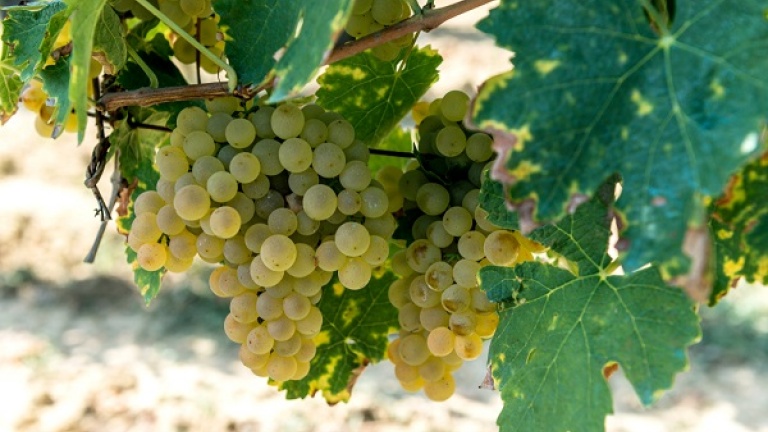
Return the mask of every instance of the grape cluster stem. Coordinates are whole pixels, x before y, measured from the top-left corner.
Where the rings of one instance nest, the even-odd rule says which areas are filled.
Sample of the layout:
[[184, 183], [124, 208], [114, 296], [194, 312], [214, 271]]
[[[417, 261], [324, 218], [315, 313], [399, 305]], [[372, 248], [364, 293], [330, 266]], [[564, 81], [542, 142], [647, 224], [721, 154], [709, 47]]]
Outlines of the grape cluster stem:
[[[219, 83], [203, 84], [155, 89], [144, 89], [115, 93], [109, 93], [98, 99], [96, 105], [97, 109], [110, 112], [125, 106], [152, 106], [160, 103], [199, 99], [208, 99], [230, 95], [250, 99], [260, 91], [272, 86], [274, 82], [269, 82], [260, 86], [243, 86], [236, 88], [234, 92], [229, 92], [229, 82], [223, 81]], [[423, 31], [428, 32], [438, 27], [448, 20], [491, 2], [493, 0], [464, 0], [441, 8], [430, 9], [424, 8], [421, 13], [388, 28], [340, 46], [335, 48], [326, 60], [324, 64], [331, 64], [355, 55], [373, 47], [409, 34]], [[145, 2], [141, 0], [143, 7]]]

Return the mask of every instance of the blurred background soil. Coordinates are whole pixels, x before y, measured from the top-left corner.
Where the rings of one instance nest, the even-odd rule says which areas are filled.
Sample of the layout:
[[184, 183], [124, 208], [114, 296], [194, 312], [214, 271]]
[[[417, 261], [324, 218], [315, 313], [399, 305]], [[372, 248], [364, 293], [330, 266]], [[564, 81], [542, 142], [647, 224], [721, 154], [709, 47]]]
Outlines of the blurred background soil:
[[[0, 130], [0, 432], [13, 431], [334, 431], [493, 431], [501, 405], [497, 392], [477, 388], [486, 374], [481, 360], [464, 367], [457, 378], [460, 386], [452, 400], [439, 404], [400, 389], [387, 362], [370, 367], [359, 380], [350, 402], [329, 407], [319, 398], [287, 402], [283, 395], [238, 364], [236, 346], [225, 338], [221, 323], [228, 310], [227, 303], [210, 295], [205, 284], [210, 268], [201, 264], [187, 275], [167, 278], [158, 299], [146, 308], [136, 290], [124, 259], [122, 241], [110, 224], [94, 265], [82, 264], [98, 228], [93, 195], [81, 184], [94, 140], [79, 145], [68, 135], [56, 141], [39, 139], [33, 129], [34, 114], [22, 111]], [[690, 350], [691, 370], [678, 376], [673, 388], [652, 408], [642, 408], [629, 383], [618, 372], [610, 380], [616, 414], [607, 419], [607, 430], [614, 432], [713, 431], [768, 431], [768, 289], [744, 285], [736, 290], [716, 309], [702, 309], [704, 340]], [[427, 96], [432, 99], [453, 88], [473, 93], [483, 80], [508, 68], [509, 53], [494, 47], [493, 42], [472, 28], [472, 24], [487, 13], [487, 8], [449, 22], [421, 39], [439, 49], [444, 58], [439, 84]], [[108, 171], [102, 181], [102, 193], [109, 194]]]

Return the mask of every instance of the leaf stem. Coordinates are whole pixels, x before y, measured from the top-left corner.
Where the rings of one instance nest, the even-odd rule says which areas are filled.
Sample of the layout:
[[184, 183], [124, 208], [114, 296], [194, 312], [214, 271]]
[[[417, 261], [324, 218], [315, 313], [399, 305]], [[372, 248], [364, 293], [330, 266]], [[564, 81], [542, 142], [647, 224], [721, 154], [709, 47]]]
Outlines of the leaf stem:
[[237, 86], [237, 72], [229, 65], [190, 35], [174, 22], [159, 10], [152, 5], [146, 0], [134, 0], [149, 11], [180, 36], [188, 42], [200, 52], [210, 59], [221, 68], [226, 71], [229, 79], [228, 87], [230, 92], [233, 92]]
[[[127, 106], [149, 106], [161, 103], [197, 99], [220, 97], [234, 94], [247, 99], [255, 96], [258, 92], [272, 86], [273, 80], [260, 86], [247, 86], [232, 91], [233, 85], [231, 80], [227, 86], [226, 82], [155, 89], [141, 89], [125, 92], [105, 94], [98, 102], [97, 107], [102, 110], [111, 111]], [[442, 25], [445, 21], [489, 3], [494, 0], [463, 0], [456, 3], [440, 8], [433, 9], [423, 8], [423, 12], [386, 29], [340, 46], [335, 48], [326, 60], [324, 64], [331, 64], [352, 56], [371, 48], [406, 35], [422, 31], [428, 32]], [[226, 70], [230, 77], [236, 77], [228, 64]], [[136, 0], [144, 4], [147, 0]], [[192, 37], [182, 31], [187, 37]]]

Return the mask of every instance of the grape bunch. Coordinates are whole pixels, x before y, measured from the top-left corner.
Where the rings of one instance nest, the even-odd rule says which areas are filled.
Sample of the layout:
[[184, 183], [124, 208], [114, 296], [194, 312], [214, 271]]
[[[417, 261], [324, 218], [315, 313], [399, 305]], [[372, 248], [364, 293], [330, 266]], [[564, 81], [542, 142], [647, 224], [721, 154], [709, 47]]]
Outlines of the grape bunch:
[[[352, 9], [352, 13], [345, 27], [345, 31], [354, 38], [360, 38], [379, 31], [406, 19], [410, 17], [412, 13], [410, 6], [405, 0], [355, 0]], [[382, 61], [390, 61], [396, 59], [402, 48], [409, 46], [413, 41], [413, 35], [409, 34], [377, 46], [371, 49], [371, 53]]]
[[[451, 373], [466, 361], [476, 359], [482, 353], [483, 340], [492, 337], [499, 322], [496, 307], [478, 286], [477, 273], [485, 265], [508, 266], [533, 258], [532, 253], [542, 251], [539, 247], [516, 232], [502, 229], [488, 221], [487, 214], [478, 203], [483, 170], [492, 158], [491, 139], [487, 134], [466, 130], [460, 122], [466, 113], [469, 99], [465, 93], [454, 91], [429, 105], [426, 117], [419, 118], [419, 149], [424, 166], [416, 162], [408, 165], [397, 181], [407, 214], [414, 219], [410, 234], [412, 240], [407, 248], [396, 253], [392, 258], [392, 269], [401, 277], [389, 287], [389, 300], [399, 311], [400, 334], [390, 345], [387, 356], [395, 365], [395, 374], [405, 390], [416, 391], [423, 388], [428, 398], [437, 401], [445, 400], [453, 394], [456, 385]], [[450, 189], [436, 179], [441, 169], [453, 171]]]
[[316, 305], [321, 298], [322, 288], [336, 275], [346, 289], [361, 289], [369, 283], [373, 269], [388, 260], [390, 239], [396, 227], [393, 214], [399, 207], [391, 205], [386, 190], [371, 176], [367, 163], [369, 155], [367, 146], [355, 138], [354, 127], [343, 118], [316, 105], [298, 106], [287, 103], [276, 107], [261, 106], [243, 111], [239, 100], [231, 97], [206, 101], [207, 111], [194, 106], [180, 111], [168, 145], [158, 149], [154, 162], [160, 174], [155, 190], [142, 192], [133, 203], [134, 218], [127, 240], [143, 270], [182, 272], [189, 268], [195, 256], [219, 265], [210, 276], [210, 288], [215, 295], [230, 299], [230, 313], [223, 323], [226, 335], [240, 345], [240, 360], [255, 373], [278, 382], [300, 379], [307, 375], [316, 348], [312, 338], [319, 333], [324, 319]]

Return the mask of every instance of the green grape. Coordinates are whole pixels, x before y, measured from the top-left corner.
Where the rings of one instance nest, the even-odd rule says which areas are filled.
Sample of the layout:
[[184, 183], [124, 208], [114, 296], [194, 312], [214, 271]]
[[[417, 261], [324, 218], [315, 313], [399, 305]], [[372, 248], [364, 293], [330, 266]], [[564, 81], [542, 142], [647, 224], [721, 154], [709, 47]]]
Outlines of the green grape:
[[214, 258], [223, 254], [224, 240], [213, 235], [204, 233], [198, 235], [196, 243], [197, 253], [203, 258]]
[[312, 306], [309, 313], [305, 318], [296, 322], [296, 330], [301, 334], [307, 337], [313, 337], [320, 333], [323, 321], [322, 313], [316, 306]]
[[[233, 265], [241, 265], [246, 263], [250, 264], [251, 257], [251, 251], [246, 246], [242, 235], [237, 235], [226, 240], [222, 252], [226, 260]], [[238, 280], [242, 280], [240, 273], [240, 269], [238, 266]], [[253, 282], [250, 279], [250, 274], [247, 282]]]
[[395, 365], [395, 375], [398, 380], [402, 382], [409, 382], [420, 379], [419, 368], [414, 366], [409, 365], [398, 361]]
[[519, 248], [519, 243], [512, 232], [504, 230], [499, 230], [490, 233], [486, 238], [484, 245], [484, 252], [485, 256], [493, 265], [500, 266], [508, 266], [513, 264], [517, 259]]
[[391, 284], [388, 289], [388, 296], [390, 303], [394, 306], [399, 309], [403, 307], [406, 304], [410, 302], [410, 296], [409, 291], [410, 279], [398, 279]]
[[430, 265], [424, 275], [426, 284], [433, 290], [438, 292], [442, 292], [453, 284], [453, 267], [445, 261], [439, 261]]
[[295, 355], [297, 361], [302, 362], [308, 362], [314, 358], [316, 354], [317, 350], [316, 344], [310, 339], [302, 337], [301, 342], [301, 346], [299, 350]]
[[276, 319], [283, 315], [283, 302], [282, 298], [273, 297], [270, 293], [262, 293], [259, 297], [256, 307], [257, 313], [259, 314], [260, 318], [267, 321]]
[[391, 262], [392, 269], [394, 273], [404, 278], [411, 275], [416, 272], [408, 265], [407, 261], [407, 257], [406, 250], [401, 250], [393, 254]]
[[303, 196], [310, 187], [319, 183], [319, 177], [315, 171], [310, 169], [300, 172], [293, 172], [289, 175], [288, 180], [289, 187], [292, 192], [298, 195]]
[[297, 250], [295, 245], [291, 239], [284, 235], [279, 234], [275, 234], [265, 239], [261, 247], [260, 255], [263, 262], [268, 268], [274, 271], [284, 271], [290, 268], [296, 260], [297, 254]]
[[303, 209], [309, 217], [315, 220], [322, 221], [327, 219], [333, 215], [337, 207], [337, 197], [333, 190], [329, 186], [321, 184], [317, 184], [308, 189], [303, 198]]
[[231, 121], [225, 128], [225, 134], [226, 140], [233, 148], [245, 148], [252, 144], [256, 136], [256, 130], [253, 124], [247, 119], [238, 118]]
[[146, 212], [153, 213], [157, 213], [165, 204], [165, 202], [158, 192], [149, 190], [142, 193], [135, 199], [133, 206], [134, 214], [138, 215]]
[[319, 119], [326, 111], [325, 109], [318, 105], [313, 103], [309, 103], [311, 104], [304, 105], [301, 109], [304, 116], [305, 120], [315, 119]]
[[[179, 112], [176, 122], [177, 122], [177, 129], [180, 129], [182, 134], [187, 135], [193, 131], [206, 131], [208, 120], [208, 114], [202, 109], [198, 107], [188, 107]], [[167, 4], [172, 2], [163, 2]]]
[[441, 295], [441, 303], [446, 311], [454, 313], [467, 310], [471, 304], [471, 295], [468, 289], [457, 284], [453, 284], [443, 291]]
[[457, 126], [447, 126], [437, 134], [435, 143], [438, 151], [441, 155], [448, 157], [452, 157], [460, 155], [466, 147], [466, 137], [462, 129]]
[[344, 168], [346, 163], [346, 158], [343, 151], [338, 145], [331, 143], [323, 143], [314, 148], [313, 157], [311, 165], [318, 175], [325, 178], [332, 178], [338, 176]]
[[20, 96], [20, 99], [24, 107], [33, 112], [39, 112], [45, 104], [48, 97], [47, 93], [42, 88], [42, 83], [37, 80], [32, 80], [29, 85], [25, 87]]
[[[237, 277], [239, 282], [248, 290], [257, 291], [261, 289], [252, 279], [250, 273], [250, 266], [251, 258], [250, 253], [248, 259], [237, 267]], [[227, 244], [225, 241], [225, 253], [227, 248]]]
[[[193, 173], [189, 172], [183, 175], [176, 180], [174, 187], [176, 194], [180, 190], [186, 186], [193, 185], [199, 185], [195, 179]], [[174, 197], [175, 199], [175, 194]]]
[[335, 144], [342, 149], [349, 147], [355, 141], [355, 133], [354, 128], [351, 123], [343, 119], [338, 119], [328, 124], [327, 128], [328, 134], [328, 142]]
[[315, 249], [311, 246], [301, 243], [296, 243], [297, 253], [297, 257], [294, 263], [286, 272], [293, 277], [302, 278], [306, 277], [312, 273], [316, 269], [315, 254]]
[[258, 110], [248, 115], [248, 119], [254, 126], [257, 132], [257, 136], [263, 139], [271, 138], [275, 137], [271, 124], [271, 118], [275, 110], [275, 108], [267, 106], [261, 106]]
[[361, 206], [360, 213], [367, 218], [378, 218], [383, 216], [386, 214], [389, 207], [389, 202], [386, 193], [381, 188], [370, 186], [359, 193], [362, 201]]
[[361, 161], [367, 163], [370, 157], [370, 151], [366, 144], [359, 140], [355, 140], [355, 142], [344, 150], [345, 155], [347, 162], [354, 161]]
[[361, 224], [357, 222], [346, 222], [337, 229], [334, 241], [341, 252], [349, 257], [358, 257], [364, 254], [369, 247], [370, 243], [370, 236], [366, 228]]
[[426, 231], [426, 239], [433, 243], [436, 246], [440, 248], [447, 248], [453, 243], [454, 237], [446, 231], [444, 225], [442, 221], [434, 221], [429, 224]]
[[406, 255], [407, 261], [410, 267], [417, 272], [421, 273], [425, 273], [429, 267], [434, 263], [440, 261], [442, 257], [440, 249], [435, 246], [428, 241], [423, 239], [417, 239], [406, 250]]
[[475, 215], [475, 211], [479, 204], [480, 189], [474, 188], [466, 193], [462, 200], [461, 206], [467, 209], [471, 214]]
[[359, 192], [367, 188], [371, 182], [371, 175], [370, 170], [365, 162], [359, 161], [349, 161], [345, 166], [339, 175], [339, 181], [344, 188]]
[[158, 210], [156, 217], [156, 222], [158, 227], [162, 232], [164, 234], [171, 236], [177, 235], [181, 233], [185, 230], [185, 225], [183, 220], [179, 217], [174, 208], [173, 205], [165, 205]]
[[238, 183], [235, 177], [231, 173], [224, 171], [220, 171], [211, 175], [206, 182], [206, 189], [212, 200], [221, 203], [227, 202], [234, 198], [238, 190]]
[[498, 326], [499, 322], [499, 315], [494, 312], [491, 313], [486, 313], [477, 315], [477, 323], [475, 329], [476, 334], [482, 338], [482, 339], [486, 339], [492, 337], [496, 330]]
[[380, 266], [385, 262], [389, 255], [389, 242], [380, 236], [372, 235], [370, 237], [370, 245], [362, 257], [370, 266]]
[[239, 213], [233, 207], [223, 206], [214, 210], [210, 218], [210, 225], [211, 229], [216, 236], [223, 239], [228, 239], [233, 237], [240, 231], [241, 221]]
[[420, 314], [421, 308], [410, 302], [406, 302], [398, 311], [398, 319], [401, 329], [408, 332], [416, 332], [422, 330], [420, 322]]
[[253, 200], [257, 200], [262, 198], [266, 196], [270, 189], [270, 184], [269, 180], [266, 175], [262, 171], [257, 178], [253, 181], [242, 185], [242, 190], [244, 195], [249, 198]]
[[296, 215], [291, 209], [286, 208], [275, 209], [269, 216], [268, 223], [269, 228], [273, 234], [281, 234], [285, 236], [290, 236], [296, 229], [298, 225], [298, 220]]
[[438, 380], [425, 382], [424, 387], [424, 394], [431, 400], [437, 402], [445, 401], [453, 395], [455, 391], [455, 381], [450, 373], [447, 373]]
[[175, 23], [181, 27], [185, 27], [190, 24], [192, 20], [192, 16], [184, 11], [181, 7], [180, 1], [176, 2], [172, 1], [161, 1], [157, 3], [159, 5], [158, 9], [170, 19]]
[[465, 116], [469, 106], [469, 97], [465, 92], [454, 90], [445, 94], [440, 105], [440, 112], [448, 120], [456, 122], [462, 121]]
[[278, 299], [282, 299], [294, 291], [295, 279], [289, 276], [284, 276], [282, 280], [275, 285], [267, 288], [265, 290], [270, 296]]
[[301, 347], [302, 342], [302, 338], [300, 334], [294, 333], [292, 337], [287, 340], [283, 341], [279, 341], [275, 343], [274, 352], [279, 355], [285, 357], [294, 357]]
[[283, 299], [283, 310], [285, 315], [289, 318], [295, 321], [298, 321], [308, 316], [312, 305], [307, 297], [294, 292]]
[[349, 258], [345, 264], [338, 270], [339, 281], [347, 288], [351, 290], [359, 290], [366, 286], [370, 280], [372, 271], [371, 266], [361, 258], [355, 257], [357, 258]]
[[224, 331], [227, 337], [232, 341], [240, 344], [245, 343], [249, 333], [252, 328], [252, 324], [241, 323], [235, 320], [230, 314], [225, 318], [224, 323]]
[[[265, 324], [257, 326], [250, 330], [246, 337], [246, 346], [251, 353], [263, 355], [264, 354], [268, 354], [272, 349], [276, 341], [269, 334]], [[262, 299], [260, 295], [259, 300]]]
[[200, 16], [204, 12], [206, 8], [206, 4], [205, 0], [179, 0], [178, 3], [181, 10], [187, 15], [194, 17]]
[[432, 355], [439, 357], [445, 357], [454, 351], [455, 339], [455, 334], [446, 326], [441, 326], [430, 331], [427, 340], [428, 348]]
[[201, 157], [214, 154], [216, 150], [216, 145], [212, 137], [207, 133], [203, 131], [192, 131], [187, 134], [183, 143], [183, 149], [188, 158], [194, 161]]
[[312, 165], [313, 159], [313, 150], [309, 143], [303, 139], [299, 138], [289, 138], [283, 142], [279, 149], [278, 155], [279, 161], [285, 169], [292, 173], [300, 173], [305, 171]]
[[371, 235], [376, 235], [385, 238], [392, 238], [397, 226], [397, 222], [392, 214], [386, 213], [384, 215], [374, 218], [368, 216], [365, 220], [364, 225], [368, 230]]
[[421, 186], [417, 192], [417, 202], [418, 206], [425, 214], [434, 216], [442, 214], [447, 209], [450, 202], [450, 195], [446, 188], [436, 183], [428, 183]]
[[296, 231], [299, 235], [308, 236], [315, 234], [318, 230], [321, 223], [309, 217], [303, 209], [296, 214], [297, 218], [297, 227]]
[[418, 367], [418, 374], [427, 382], [434, 382], [440, 380], [446, 373], [446, 366], [444, 362], [439, 358], [435, 357], [430, 357], [427, 361]]
[[183, 150], [177, 147], [166, 146], [159, 149], [158, 150], [155, 157], [155, 163], [161, 176], [168, 181], [173, 182], [177, 180], [189, 170], [189, 166], [186, 155]]
[[244, 240], [248, 249], [255, 253], [259, 254], [263, 243], [272, 233], [268, 225], [262, 223], [258, 223], [250, 226], [246, 231], [244, 235]]
[[277, 141], [273, 139], [263, 139], [255, 144], [251, 152], [259, 158], [261, 165], [261, 172], [268, 176], [274, 176], [285, 170], [279, 158], [279, 151], [281, 144]]
[[183, 147], [183, 143], [185, 136], [181, 131], [181, 130], [177, 128], [172, 131], [170, 137], [170, 142], [171, 146], [176, 147], [182, 148]]
[[490, 312], [494, 312], [496, 309], [496, 305], [489, 300], [487, 294], [482, 290], [478, 288], [470, 289], [471, 299], [471, 307], [476, 313], [480, 314], [484, 314]]
[[161, 177], [156, 184], [156, 189], [166, 203], [172, 203], [175, 196], [174, 182], [172, 182], [166, 179]]
[[239, 358], [242, 364], [250, 369], [257, 369], [265, 367], [267, 362], [269, 358], [269, 354], [255, 354], [250, 351], [246, 341], [246, 343], [241, 344], [238, 353]]
[[458, 336], [465, 336], [474, 333], [476, 325], [476, 314], [473, 310], [469, 309], [462, 312], [452, 313], [449, 319], [449, 328]]
[[400, 54], [401, 48], [395, 44], [391, 42], [386, 42], [373, 47], [371, 50], [371, 54], [372, 54], [381, 61], [388, 62], [395, 60], [398, 56]]
[[477, 162], [485, 162], [491, 159], [493, 155], [493, 150], [492, 146], [493, 142], [492, 138], [486, 133], [474, 133], [467, 138], [466, 147], [466, 153], [470, 160]]
[[198, 220], [204, 216], [210, 208], [210, 197], [207, 191], [198, 185], [187, 185], [178, 190], [175, 195], [173, 205], [177, 213], [182, 219], [189, 220]]
[[[225, 114], [229, 116], [240, 109], [240, 99], [233, 96], [228, 96], [210, 99], [204, 100], [206, 110], [212, 114], [211, 118], [218, 113]], [[216, 43], [206, 43], [206, 37], [213, 33], [215, 38], [215, 33], [218, 32], [217, 26], [214, 19], [205, 19], [200, 22], [201, 26], [201, 41], [202, 45], [211, 46]]]
[[294, 105], [290, 104], [284, 104], [275, 108], [270, 120], [271, 127], [276, 136], [285, 139], [291, 138], [299, 136], [304, 127], [304, 117], [301, 109]]
[[296, 331], [296, 323], [285, 315], [282, 315], [278, 318], [273, 320], [267, 321], [267, 328], [271, 336], [277, 341], [284, 341], [290, 339]]
[[242, 152], [233, 157], [229, 165], [229, 171], [238, 182], [244, 184], [255, 181], [261, 171], [261, 164], [257, 156], [251, 153], [246, 152]]
[[419, 275], [413, 279], [409, 287], [409, 293], [411, 301], [420, 308], [428, 308], [440, 304], [441, 298], [439, 293], [431, 289], [427, 283], [423, 275]]
[[339, 212], [343, 214], [348, 216], [356, 214], [360, 210], [362, 203], [360, 196], [357, 192], [349, 189], [345, 189], [339, 193], [337, 198], [338, 200], [338, 208]]
[[463, 258], [474, 261], [478, 261], [484, 258], [484, 244], [486, 239], [485, 235], [478, 231], [468, 231], [460, 237], [458, 244], [458, 249], [459, 253]]
[[191, 64], [196, 61], [197, 51], [189, 42], [182, 38], [177, 38], [173, 43], [172, 50], [173, 48], [173, 55], [183, 64]]
[[275, 285], [281, 281], [284, 276], [284, 272], [272, 270], [266, 266], [262, 260], [260, 255], [256, 255], [251, 262], [251, 276], [255, 283], [263, 287], [270, 287]]
[[454, 237], [460, 237], [471, 229], [473, 221], [473, 217], [471, 213], [462, 207], [450, 207], [443, 215], [443, 224], [446, 231]]
[[[200, 65], [203, 70], [209, 73], [213, 74], [217, 74], [220, 70], [220, 66], [213, 61], [210, 57], [201, 55], [200, 60]], [[223, 45], [225, 44], [221, 43], [221, 47], [217, 46], [208, 47], [208, 50], [216, 57], [220, 59], [223, 58]]]
[[460, 335], [456, 335], [454, 342], [454, 350], [459, 357], [464, 360], [472, 360], [480, 356], [483, 348], [482, 339], [476, 333], [472, 333], [464, 336]]
[[256, 306], [258, 295], [251, 292], [246, 292], [233, 297], [230, 302], [230, 315], [239, 322], [244, 323], [251, 323], [256, 321], [259, 317], [256, 311]]
[[168, 253], [166, 257], [165, 268], [167, 271], [175, 273], [182, 273], [188, 271], [194, 262], [193, 259], [183, 259], [176, 257], [172, 254]]
[[345, 27], [346, 32], [353, 37], [358, 38], [365, 36], [373, 32], [370, 30], [375, 27], [375, 21], [369, 11], [361, 14], [355, 14], [350, 16]]
[[224, 171], [224, 165], [217, 157], [207, 155], [209, 156], [202, 156], [195, 161], [192, 166], [192, 174], [197, 184], [206, 184], [211, 175], [217, 172]]
[[474, 218], [475, 218], [475, 222], [478, 228], [484, 231], [489, 232], [495, 231], [500, 228], [488, 220], [488, 212], [478, 205], [475, 209]]
[[230, 164], [233, 158], [238, 154], [242, 152], [242, 150], [233, 147], [227, 144], [222, 145], [217, 154], [217, 158], [224, 164], [225, 169], [229, 169]]
[[328, 128], [323, 121], [314, 118], [306, 119], [304, 127], [300, 135], [300, 137], [309, 143], [313, 148], [327, 140], [328, 136]]
[[354, 0], [352, 8], [352, 14], [357, 15], [364, 14], [370, 10], [373, 2], [373, 0]]
[[227, 266], [219, 277], [219, 293], [225, 297], [233, 297], [247, 291], [247, 289], [240, 281], [237, 270]]
[[403, 9], [402, 0], [376, 0], [372, 2], [371, 13], [374, 20], [380, 24], [387, 26], [392, 25], [400, 21], [403, 14]]
[[426, 339], [420, 334], [411, 334], [402, 338], [398, 348], [398, 353], [403, 362], [412, 366], [418, 366], [424, 363], [429, 357], [430, 353], [427, 347]]
[[398, 192], [398, 183], [404, 172], [398, 167], [388, 165], [379, 169], [375, 177], [385, 191], [389, 193], [394, 192]]
[[297, 363], [294, 357], [284, 357], [275, 353], [271, 354], [266, 367], [269, 377], [274, 380], [280, 382], [290, 380], [297, 373]]
[[421, 309], [419, 316], [419, 321], [421, 325], [425, 330], [430, 331], [438, 327], [444, 326], [448, 326], [450, 314], [444, 310], [441, 305], [438, 305], [428, 308]]
[[316, 260], [319, 268], [326, 271], [338, 271], [347, 261], [347, 256], [342, 253], [338, 248], [335, 241], [326, 241], [318, 246], [315, 253]]
[[413, 223], [411, 230], [412, 235], [414, 239], [427, 239], [427, 231], [429, 227], [432, 223], [441, 220], [434, 216], [424, 215], [420, 215]]
[[165, 245], [157, 243], [145, 243], [137, 250], [137, 262], [141, 268], [147, 271], [156, 271], [163, 267], [167, 258], [167, 250]]
[[297, 368], [295, 374], [291, 378], [291, 380], [300, 380], [304, 378], [309, 374], [310, 370], [310, 362], [301, 362], [297, 361]]
[[170, 236], [168, 247], [171, 254], [181, 259], [192, 259], [197, 254], [196, 243], [197, 237], [188, 231], [185, 230], [178, 234]]
[[285, 206], [285, 201], [282, 194], [280, 192], [270, 189], [264, 197], [255, 201], [256, 215], [260, 218], [267, 219], [270, 213], [277, 209]]

